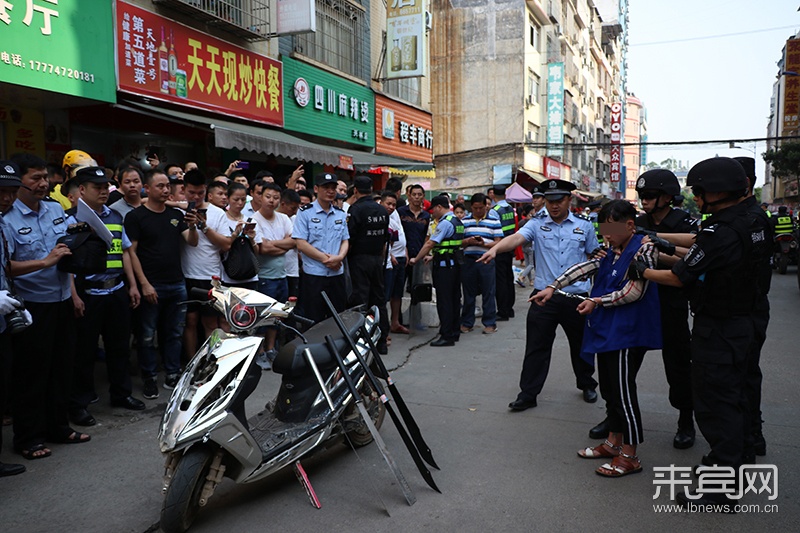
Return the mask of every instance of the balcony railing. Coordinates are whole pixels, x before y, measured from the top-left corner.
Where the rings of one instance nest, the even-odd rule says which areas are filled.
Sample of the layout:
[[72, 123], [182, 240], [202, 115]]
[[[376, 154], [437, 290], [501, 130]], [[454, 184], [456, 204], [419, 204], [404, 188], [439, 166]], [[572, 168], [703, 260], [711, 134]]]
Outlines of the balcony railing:
[[271, 36], [269, 2], [268, 0], [152, 0], [157, 4], [165, 5], [203, 21], [207, 24], [251, 42], [267, 40]]

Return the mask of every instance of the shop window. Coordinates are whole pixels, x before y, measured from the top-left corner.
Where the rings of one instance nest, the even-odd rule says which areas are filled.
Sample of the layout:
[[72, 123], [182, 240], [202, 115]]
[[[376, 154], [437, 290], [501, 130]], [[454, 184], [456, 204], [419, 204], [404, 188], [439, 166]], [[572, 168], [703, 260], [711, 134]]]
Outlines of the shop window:
[[540, 35], [541, 29], [532, 16], [529, 16], [529, 43], [537, 52], [540, 48]]
[[386, 93], [390, 95], [415, 105], [421, 105], [420, 78], [412, 78], [389, 80], [384, 81], [383, 88]]
[[366, 27], [367, 19], [364, 9], [359, 5], [348, 0], [316, 0], [316, 33], [297, 35], [292, 37], [293, 51], [340, 71], [358, 78], [366, 79], [368, 65], [366, 55], [369, 44], [369, 35]]

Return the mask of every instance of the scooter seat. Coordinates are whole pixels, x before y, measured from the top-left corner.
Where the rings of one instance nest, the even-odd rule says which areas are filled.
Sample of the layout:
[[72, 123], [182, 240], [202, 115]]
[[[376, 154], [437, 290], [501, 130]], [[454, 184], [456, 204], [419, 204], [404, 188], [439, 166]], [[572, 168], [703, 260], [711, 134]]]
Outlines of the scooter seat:
[[[306, 348], [310, 349], [314, 362], [321, 371], [328, 371], [336, 366], [336, 360], [330, 352], [324, 338], [329, 335], [334, 339], [334, 344], [339, 354], [343, 356], [350, 350], [348, 344], [332, 317], [314, 325], [304, 333], [309, 344], [304, 344], [302, 339], [298, 338], [282, 346], [271, 367], [274, 372], [290, 378], [312, 375], [313, 371], [307, 362], [303, 352]], [[365, 317], [360, 313], [353, 311], [346, 311], [339, 315], [344, 323], [351, 337], [356, 341], [360, 328], [365, 324]]]

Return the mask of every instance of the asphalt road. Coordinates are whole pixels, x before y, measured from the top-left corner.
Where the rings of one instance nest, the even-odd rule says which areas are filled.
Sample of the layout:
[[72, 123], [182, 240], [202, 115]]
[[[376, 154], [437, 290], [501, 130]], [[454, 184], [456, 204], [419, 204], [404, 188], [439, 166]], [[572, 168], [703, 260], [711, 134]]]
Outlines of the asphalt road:
[[[431, 470], [443, 494], [432, 491], [421, 479], [388, 416], [381, 433], [417, 496], [416, 505], [408, 506], [374, 444], [361, 449], [358, 457], [340, 442], [303, 463], [324, 507], [314, 510], [290, 470], [263, 481], [242, 487], [226, 479], [200, 514], [192, 531], [276, 531], [431, 532], [602, 531], [800, 531], [800, 459], [797, 399], [800, 380], [800, 300], [795, 267], [785, 276], [773, 276], [772, 319], [762, 361], [764, 374], [763, 405], [768, 454], [758, 462], [776, 465], [779, 472], [778, 498], [770, 501], [765, 494], [748, 494], [742, 502], [761, 506], [776, 505], [770, 513], [753, 511], [732, 516], [655, 511], [654, 504], [670, 504], [664, 492], [655, 500], [654, 467], [693, 466], [708, 449], [702, 437], [691, 450], [675, 450], [671, 444], [678, 416], [669, 404], [660, 353], [648, 353], [638, 379], [646, 442], [638, 449], [645, 472], [620, 479], [605, 479], [593, 473], [599, 462], [577, 458], [576, 450], [591, 444], [586, 431], [603, 418], [603, 403], [585, 404], [574, 384], [565, 336], [558, 334], [548, 381], [535, 409], [511, 414], [506, 405], [515, 398], [525, 335], [526, 290], [517, 289], [517, 318], [501, 324], [497, 335], [466, 334], [456, 348], [412, 347], [434, 338], [434, 329], [410, 339], [395, 335], [388, 360], [396, 380], [442, 470]], [[0, 529], [6, 533], [71, 531], [132, 532], [158, 531], [163, 463], [156, 441], [157, 426], [168, 395], [164, 390], [158, 400], [147, 401], [148, 411], [133, 414], [109, 408], [101, 386], [101, 402], [91, 409], [100, 423], [91, 429], [92, 442], [80, 445], [54, 445], [52, 458], [25, 462], [29, 472], [16, 477], [0, 479]], [[267, 372], [248, 404], [251, 413], [275, 395], [280, 377]], [[1, 459], [25, 461], [10, 453], [11, 428], [4, 428], [6, 445]], [[138, 379], [135, 394], [142, 397]]]

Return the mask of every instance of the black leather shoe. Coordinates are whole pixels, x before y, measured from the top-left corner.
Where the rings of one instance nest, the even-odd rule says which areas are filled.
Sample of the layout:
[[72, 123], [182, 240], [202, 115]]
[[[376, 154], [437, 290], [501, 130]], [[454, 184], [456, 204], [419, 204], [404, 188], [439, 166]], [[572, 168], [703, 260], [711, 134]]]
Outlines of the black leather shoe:
[[5, 477], [17, 475], [22, 473], [26, 471], [26, 466], [19, 464], [10, 464], [0, 463], [0, 477]]
[[583, 391], [583, 398], [585, 402], [590, 403], [595, 403], [598, 398], [597, 392], [593, 389], [589, 388], [585, 388]]
[[531, 400], [525, 400], [517, 399], [509, 404], [508, 406], [511, 411], [523, 411], [530, 408], [536, 407], [537, 403], [535, 399]]
[[607, 418], [589, 430], [589, 437], [592, 439], [604, 439], [608, 437], [609, 433], [609, 426]]
[[447, 340], [441, 337], [436, 340], [432, 341], [429, 346], [436, 347], [440, 347], [455, 346], [455, 342], [451, 340]]
[[510, 320], [508, 316], [499, 316], [499, 314], [496, 318], [496, 321], [508, 321]]
[[695, 439], [695, 431], [692, 427], [691, 429], [685, 428], [679, 428], [673, 440], [673, 444], [674, 448], [679, 449], [686, 449], [690, 448], [694, 445]]
[[386, 343], [381, 343], [376, 346], [377, 352], [381, 355], [387, 355], [388, 353], [388, 347]]
[[114, 407], [118, 407], [131, 410], [144, 410], [146, 407], [145, 403], [131, 396], [125, 398], [120, 400], [112, 400], [110, 404]]
[[96, 424], [96, 420], [87, 409], [83, 408], [78, 408], [70, 411], [69, 416], [70, 420], [75, 424], [81, 426], [93, 426]]

